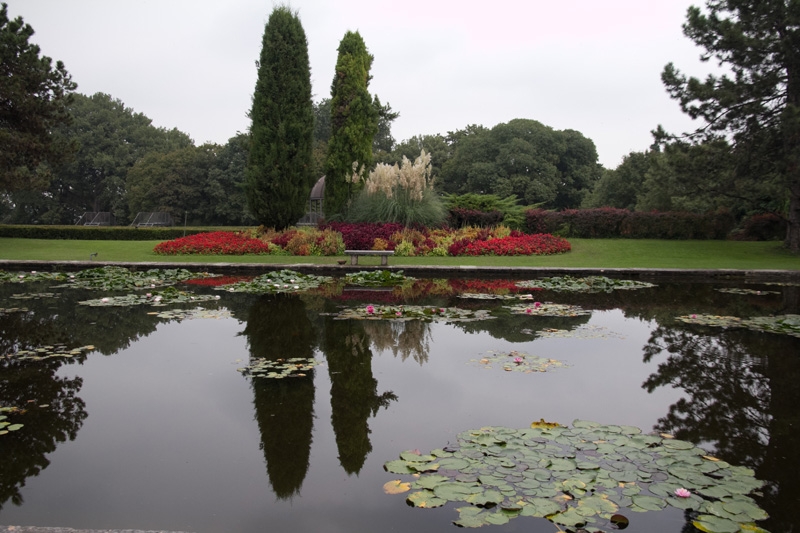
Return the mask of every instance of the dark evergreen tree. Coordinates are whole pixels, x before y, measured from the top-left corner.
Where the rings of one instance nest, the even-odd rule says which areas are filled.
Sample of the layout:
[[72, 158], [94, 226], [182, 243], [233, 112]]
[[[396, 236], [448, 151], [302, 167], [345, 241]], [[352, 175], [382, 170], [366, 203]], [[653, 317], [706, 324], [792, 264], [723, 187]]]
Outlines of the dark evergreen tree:
[[50, 167], [67, 159], [75, 149], [70, 143], [56, 137], [53, 132], [54, 128], [69, 121], [67, 106], [76, 87], [61, 61], [57, 61], [54, 67], [51, 58], [40, 55], [40, 48], [28, 41], [35, 31], [19, 17], [11, 21], [8, 17], [6, 2], [0, 5], [0, 191], [43, 189], [48, 185]]
[[283, 229], [297, 222], [306, 212], [311, 188], [314, 182], [312, 154], [314, 121], [307, 39], [297, 14], [284, 6], [273, 9], [265, 28], [251, 113], [251, 142], [246, 173], [246, 190], [249, 208], [254, 217], [265, 226]]
[[331, 136], [329, 140], [325, 169], [325, 187], [324, 210], [328, 218], [344, 215], [350, 202], [363, 187], [363, 179], [368, 172], [372, 162], [372, 145], [378, 130], [378, 111], [368, 91], [369, 74], [373, 59], [359, 33], [348, 31], [340, 42], [336, 70], [331, 89]]
[[[683, 75], [670, 63], [662, 72], [662, 79], [671, 97], [679, 101], [683, 111], [693, 118], [702, 119], [705, 124], [688, 136], [694, 141], [701, 142], [727, 139], [731, 141], [737, 164], [730, 182], [717, 187], [718, 194], [737, 193], [735, 180], [744, 178], [753, 183], [764, 183], [769, 189], [780, 183], [786, 207], [787, 230], [786, 245], [793, 251], [800, 251], [800, 3], [796, 0], [707, 0], [705, 12], [696, 7], [689, 8], [683, 33], [705, 50], [700, 59], [706, 60], [715, 59], [727, 72], [719, 76], [709, 75], [704, 81]], [[656, 134], [662, 140], [669, 138], [660, 127]]]

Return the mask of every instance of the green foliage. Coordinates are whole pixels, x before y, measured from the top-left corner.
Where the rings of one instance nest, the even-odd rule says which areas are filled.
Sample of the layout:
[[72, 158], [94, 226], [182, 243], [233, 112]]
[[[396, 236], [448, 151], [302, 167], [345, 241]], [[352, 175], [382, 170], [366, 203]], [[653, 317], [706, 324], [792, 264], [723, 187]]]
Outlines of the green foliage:
[[[662, 72], [662, 80], [670, 96], [679, 102], [682, 110], [694, 119], [700, 119], [705, 123], [688, 136], [694, 142], [719, 142], [722, 138], [732, 141], [734, 163], [726, 176], [732, 194], [744, 194], [733, 187], [744, 186], [748, 189], [760, 189], [764, 196], [777, 203], [788, 199], [787, 213], [788, 229], [785, 245], [794, 251], [800, 250], [800, 84], [796, 80], [797, 51], [800, 46], [800, 33], [797, 28], [800, 8], [796, 2], [783, 0], [707, 0], [705, 12], [697, 7], [689, 8], [683, 34], [705, 49], [702, 59], [716, 59], [726, 74], [709, 76], [702, 80], [684, 75], [670, 62]], [[656, 136], [664, 142], [671, 138], [659, 127]]]
[[624, 156], [622, 163], [614, 170], [605, 170], [593, 189], [583, 200], [582, 207], [589, 208], [611, 207], [632, 210], [636, 207], [637, 197], [641, 190], [647, 176], [651, 160], [657, 152], [647, 151], [649, 152], [632, 152]]
[[502, 213], [502, 223], [513, 229], [519, 229], [523, 227], [525, 217], [524, 212], [524, 207], [518, 204], [518, 198], [514, 195], [503, 197], [493, 194], [482, 194], [469, 193], [461, 195], [449, 194], [444, 194], [442, 198], [447, 209], [451, 210], [455, 208], [478, 211], [485, 213], [496, 211]]
[[187, 235], [206, 232], [209, 228], [185, 228], [179, 227], [139, 228], [127, 226], [97, 227], [77, 226], [73, 225], [69, 226], [17, 225], [0, 225], [0, 237], [26, 239], [86, 240], [113, 241], [142, 241], [167, 240], [181, 237]]
[[552, 208], [567, 208], [579, 206], [584, 194], [593, 187], [601, 172], [594, 143], [578, 132], [571, 130], [556, 131], [534, 120], [516, 119], [504, 124], [498, 124], [490, 130], [480, 127], [473, 127], [449, 135], [453, 155], [444, 165], [442, 172], [443, 191], [455, 194], [475, 193], [480, 194], [494, 194], [501, 197], [515, 195], [528, 205], [540, 204]]
[[55, 135], [54, 130], [69, 121], [68, 104], [76, 86], [61, 60], [54, 64], [48, 56], [40, 56], [40, 48], [29, 41], [35, 30], [20, 17], [13, 20], [9, 19], [6, 2], [0, 6], [0, 117], [0, 191], [35, 189], [42, 190], [48, 185], [51, 167], [64, 161], [73, 153], [74, 147], [69, 141]]
[[331, 88], [331, 131], [325, 167], [325, 191], [324, 208], [327, 219], [340, 217], [346, 213], [353, 198], [357, 196], [363, 186], [362, 180], [372, 162], [372, 145], [378, 130], [379, 114], [368, 91], [371, 67], [373, 59], [359, 33], [348, 31], [340, 42], [335, 74]]
[[314, 122], [307, 40], [298, 16], [287, 7], [275, 7], [264, 30], [257, 80], [250, 117], [252, 121], [250, 150], [246, 174], [246, 189], [249, 208], [254, 217], [263, 225], [283, 229], [295, 223], [305, 214], [311, 189], [315, 180], [312, 165]]

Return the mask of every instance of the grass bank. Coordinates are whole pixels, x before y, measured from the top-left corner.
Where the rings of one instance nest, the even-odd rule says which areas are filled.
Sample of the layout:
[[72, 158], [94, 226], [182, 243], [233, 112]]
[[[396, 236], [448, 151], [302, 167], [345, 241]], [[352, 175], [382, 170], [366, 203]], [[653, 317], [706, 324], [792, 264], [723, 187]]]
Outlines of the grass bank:
[[[509, 267], [519, 266], [534, 267], [625, 268], [737, 269], [760, 270], [800, 270], [800, 256], [788, 252], [777, 242], [701, 241], [634, 240], [623, 239], [570, 239], [572, 251], [562, 255], [502, 257], [493, 256], [473, 257], [394, 257], [389, 260], [392, 265], [492, 266]], [[343, 257], [304, 257], [282, 256], [214, 256], [202, 255], [180, 256], [164, 256], [153, 253], [153, 248], [160, 241], [97, 241], [0, 238], [0, 259], [10, 260], [79, 261], [89, 260], [131, 262], [173, 262], [293, 264], [332, 264]], [[370, 265], [380, 263], [378, 258], [361, 258], [359, 264]]]

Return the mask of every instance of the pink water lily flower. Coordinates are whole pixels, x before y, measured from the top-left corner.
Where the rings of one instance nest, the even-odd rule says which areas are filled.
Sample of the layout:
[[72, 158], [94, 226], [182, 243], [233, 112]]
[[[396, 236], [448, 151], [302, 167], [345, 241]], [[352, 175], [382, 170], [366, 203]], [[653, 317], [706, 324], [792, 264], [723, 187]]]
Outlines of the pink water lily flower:
[[684, 488], [679, 488], [674, 491], [675, 495], [681, 498], [688, 498], [691, 496], [691, 492], [688, 490]]
[[537, 302], [534, 303], [534, 307], [538, 309], [539, 308], [540, 308], [542, 304], [540, 304], [542, 303], [537, 301]]
[[528, 314], [531, 314], [532, 313], [532, 309], [530, 308], [526, 308], [525, 312]]
[[696, 319], [697, 317], [697, 315], [696, 314], [692, 314], [691, 317], [692, 319]]
[[369, 304], [366, 308], [366, 312], [369, 314], [373, 314], [375, 311], [375, 310], [374, 306], [370, 305]]
[[515, 363], [519, 365], [520, 364], [524, 361], [523, 360], [521, 357], [515, 357], [514, 360]]

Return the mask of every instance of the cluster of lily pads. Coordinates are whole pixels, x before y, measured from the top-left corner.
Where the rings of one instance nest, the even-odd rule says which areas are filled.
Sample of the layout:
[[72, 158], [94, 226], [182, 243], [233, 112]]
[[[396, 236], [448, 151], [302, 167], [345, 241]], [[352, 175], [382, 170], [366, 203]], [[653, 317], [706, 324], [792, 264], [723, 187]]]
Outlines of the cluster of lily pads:
[[24, 427], [24, 424], [17, 423], [13, 424], [6, 419], [8, 419], [7, 415], [2, 413], [15, 413], [20, 411], [20, 409], [16, 407], [0, 407], [0, 435], [5, 435], [12, 431], [16, 431]]
[[606, 292], [611, 292], [615, 290], [633, 290], [645, 288], [656, 287], [651, 283], [639, 281], [614, 279], [603, 276], [590, 276], [577, 278], [570, 276], [562, 276], [560, 277], [548, 277], [537, 279], [518, 282], [516, 285], [523, 288], [549, 290], [563, 292], [583, 292], [587, 293]]
[[368, 305], [357, 307], [344, 307], [338, 313], [328, 314], [338, 320], [354, 319], [359, 320], [422, 320], [430, 322], [463, 322], [492, 319], [494, 318], [488, 310], [470, 310], [454, 307], [438, 307], [413, 305], [403, 306], [386, 306]]
[[0, 308], [0, 316], [13, 313], [25, 313], [29, 311], [27, 308], [21, 307], [16, 307], [12, 308]]
[[144, 294], [129, 294], [122, 296], [117, 296], [107, 297], [77, 302], [81, 305], [85, 305], [95, 307], [116, 307], [125, 306], [148, 305], [156, 307], [171, 304], [196, 303], [206, 301], [219, 300], [220, 296], [210, 295], [201, 295], [179, 290], [174, 287], [167, 287], [160, 291], [149, 292]]
[[295, 378], [300, 377], [305, 377], [307, 372], [322, 363], [315, 359], [297, 357], [293, 358], [272, 360], [261, 359], [245, 367], [237, 369], [240, 372], [251, 377], [257, 378], [280, 379], [291, 377]]
[[550, 369], [562, 367], [566, 366], [563, 362], [553, 359], [537, 356], [513, 350], [509, 352], [495, 352], [491, 351], [479, 359], [471, 359], [469, 363], [479, 365], [487, 369], [491, 369], [495, 367], [501, 367], [504, 371], [513, 372], [529, 373], [536, 372], [545, 372]]
[[537, 338], [564, 338], [587, 339], [595, 339], [624, 338], [620, 334], [613, 332], [602, 326], [584, 324], [570, 330], [547, 328], [537, 332]]
[[400, 453], [399, 459], [386, 462], [383, 467], [390, 473], [414, 476], [413, 481], [393, 480], [383, 485], [387, 493], [410, 493], [405, 499], [410, 506], [425, 508], [441, 507], [450, 501], [459, 504], [456, 525], [463, 527], [478, 527], [489, 524], [503, 524], [518, 516], [543, 517], [568, 532], [589, 531], [597, 532], [623, 528], [628, 524], [633, 513], [662, 510], [669, 506], [688, 511], [694, 526], [702, 531], [716, 533], [747, 531], [766, 533], [754, 523], [768, 517], [750, 496], [764, 485], [750, 468], [735, 466], [711, 456], [692, 443], [663, 434], [643, 434], [639, 428], [577, 420], [568, 427], [542, 421], [524, 429], [489, 427], [465, 431], [457, 436], [457, 445], [436, 449], [425, 455], [417, 450]]
[[401, 270], [396, 272], [382, 269], [383, 270], [363, 271], [346, 274], [345, 279], [346, 283], [351, 285], [366, 286], [381, 286], [386, 287], [399, 285], [407, 281], [412, 281], [416, 278], [405, 276]]
[[589, 315], [592, 313], [576, 305], [535, 302], [529, 305], [524, 304], [505, 307], [513, 314], [517, 314], [535, 316], [562, 317], [572, 317]]
[[676, 319], [685, 323], [698, 325], [727, 328], [743, 328], [758, 331], [789, 335], [796, 337], [800, 337], [800, 315], [789, 314], [785, 315], [767, 316], [747, 318], [743, 318], [732, 316], [704, 315], [693, 314], [689, 315], [676, 317]]
[[318, 287], [323, 284], [332, 281], [331, 277], [306, 274], [284, 269], [259, 276], [249, 281], [242, 281], [231, 284], [216, 287], [217, 290], [222, 290], [230, 292], [262, 293], [291, 293], [310, 290]]
[[55, 272], [40, 272], [36, 271], [24, 272], [18, 272], [0, 271], [0, 283], [25, 283], [39, 281], [63, 281], [67, 279], [66, 274]]
[[716, 291], [730, 294], [745, 295], [767, 295], [780, 294], [780, 291], [756, 290], [752, 289], [727, 287], [725, 288], [719, 288], [715, 289]]
[[77, 356], [95, 349], [94, 345], [90, 345], [74, 348], [69, 348], [63, 344], [57, 344], [53, 345], [47, 345], [28, 350], [18, 350], [12, 354], [6, 355], [6, 358], [13, 358], [17, 360], [22, 360], [39, 361], [52, 358], [69, 358]]
[[200, 319], [216, 319], [231, 318], [232, 314], [230, 310], [226, 309], [204, 309], [199, 307], [191, 309], [180, 309], [164, 310], [157, 312], [151, 312], [147, 315], [153, 315], [163, 319], [178, 321]]
[[218, 276], [217, 274], [192, 272], [186, 269], [151, 269], [144, 271], [135, 271], [127, 268], [114, 266], [107, 266], [91, 269], [83, 270], [65, 277], [67, 283], [55, 288], [78, 288], [107, 291], [118, 291], [152, 289], [169, 286], [192, 279]]

